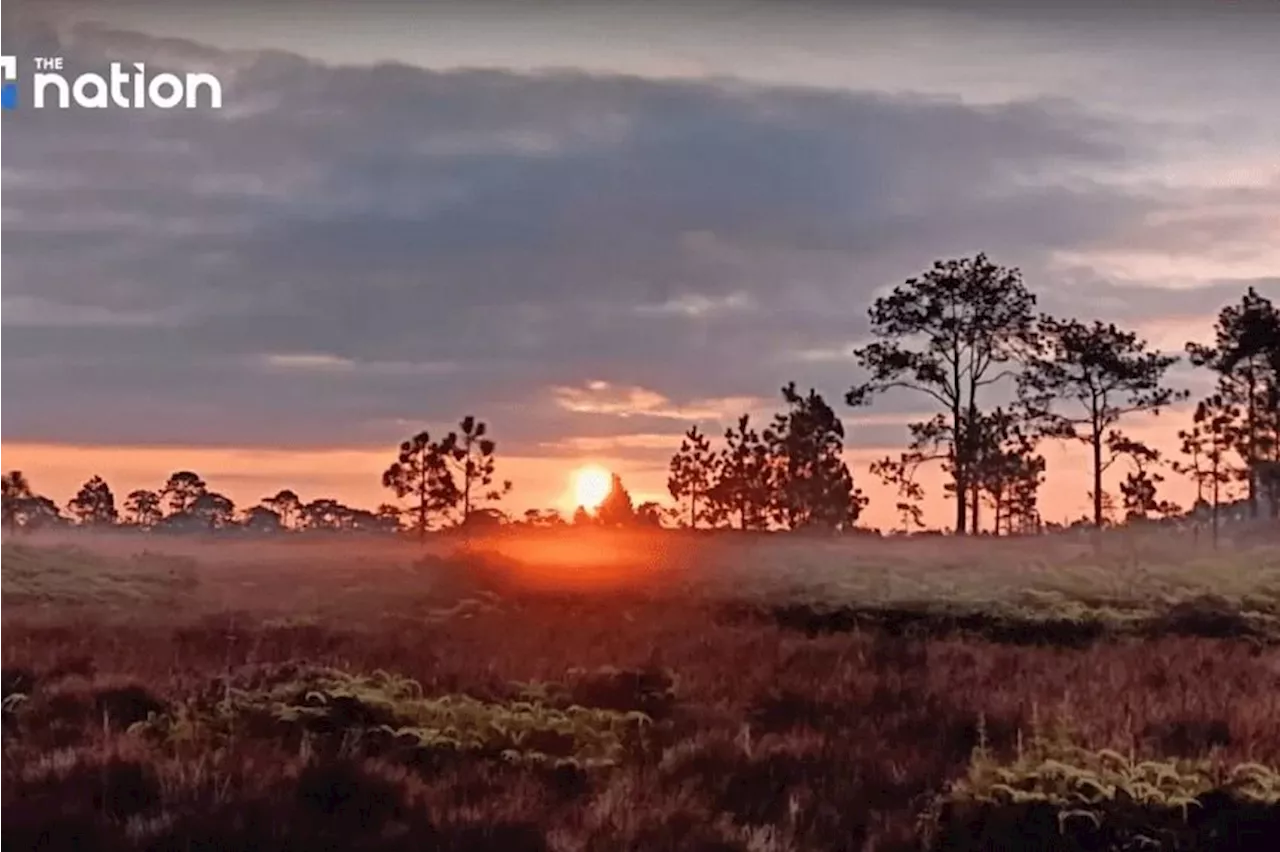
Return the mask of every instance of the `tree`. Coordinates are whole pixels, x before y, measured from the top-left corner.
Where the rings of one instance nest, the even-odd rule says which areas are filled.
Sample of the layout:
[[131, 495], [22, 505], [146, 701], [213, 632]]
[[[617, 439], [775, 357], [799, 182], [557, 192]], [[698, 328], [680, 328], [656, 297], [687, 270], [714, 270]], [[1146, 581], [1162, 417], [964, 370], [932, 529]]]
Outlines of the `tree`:
[[1161, 453], [1142, 442], [1129, 438], [1118, 430], [1112, 430], [1107, 437], [1108, 448], [1113, 457], [1123, 457], [1129, 460], [1131, 468], [1120, 485], [1120, 489], [1125, 518], [1129, 522], [1146, 520], [1153, 516], [1161, 517], [1176, 514], [1180, 509], [1170, 502], [1159, 498], [1158, 489], [1164, 478], [1158, 469], [1162, 462]]
[[[1148, 350], [1148, 343], [1131, 332], [1097, 321], [1089, 325], [1076, 320], [1059, 320], [1045, 316], [1040, 321], [1040, 345], [1027, 371], [1021, 375], [1021, 388], [1034, 417], [1048, 436], [1081, 442], [1091, 447], [1093, 482], [1092, 494], [1094, 523], [1099, 529], [1105, 524], [1103, 474], [1116, 458], [1106, 451], [1106, 435], [1123, 417], [1140, 412], [1156, 413], [1187, 394], [1163, 386], [1165, 374], [1180, 358]], [[1074, 412], [1065, 415], [1058, 408], [1063, 405], [1074, 406]]]
[[258, 533], [273, 534], [285, 529], [281, 514], [265, 505], [256, 505], [245, 510], [242, 525], [246, 530]]
[[726, 446], [710, 469], [717, 477], [708, 494], [709, 500], [719, 507], [719, 513], [736, 518], [739, 529], [767, 529], [771, 492], [769, 450], [757, 432], [750, 428], [749, 414], [739, 418], [736, 428], [727, 429], [725, 433]]
[[[1255, 462], [1280, 460], [1280, 310], [1251, 287], [1238, 304], [1225, 306], [1220, 312], [1215, 327], [1215, 342], [1210, 345], [1188, 343], [1186, 348], [1192, 364], [1210, 369], [1218, 375], [1217, 396], [1236, 413], [1228, 429], [1232, 447], [1242, 461], [1234, 476], [1247, 484], [1250, 512], [1255, 519], [1259, 513], [1258, 479], [1250, 475]], [[1271, 507], [1275, 511], [1276, 501], [1272, 494]]]
[[185, 515], [196, 500], [207, 491], [207, 484], [196, 473], [189, 471], [180, 471], [172, 474], [168, 479], [162, 489], [161, 493], [167, 500], [171, 515]]
[[611, 477], [611, 489], [596, 509], [596, 519], [602, 525], [612, 527], [632, 525], [635, 521], [635, 513], [630, 495], [618, 474], [614, 473]]
[[484, 437], [487, 431], [486, 424], [469, 415], [460, 422], [461, 433], [450, 432], [441, 444], [440, 452], [462, 478], [462, 485], [459, 495], [461, 506], [460, 522], [465, 523], [474, 510], [486, 502], [497, 501], [512, 490], [512, 482], [504, 481], [501, 486], [482, 492], [481, 488], [489, 488], [493, 483], [495, 472], [495, 458], [496, 442]]
[[560, 527], [566, 525], [564, 518], [558, 510], [552, 509], [529, 509], [523, 513], [523, 523], [532, 527]]
[[494, 529], [509, 524], [510, 520], [506, 513], [492, 507], [474, 509], [462, 523], [463, 527], [472, 530]]
[[707, 519], [707, 498], [716, 474], [716, 457], [712, 450], [710, 440], [694, 425], [685, 434], [678, 452], [672, 457], [669, 467], [668, 490], [673, 499], [688, 505], [688, 523], [691, 528], [697, 528], [700, 521]]
[[655, 528], [659, 528], [663, 526], [663, 511], [661, 506], [655, 501], [646, 501], [636, 508], [635, 513], [635, 525]]
[[898, 498], [895, 508], [899, 515], [900, 532], [907, 535], [914, 530], [923, 527], [923, 513], [919, 503], [924, 499], [925, 491], [914, 479], [916, 468], [914, 457], [908, 452], [900, 455], [897, 459], [886, 457], [871, 464], [870, 472], [882, 480], [885, 485], [892, 487], [896, 490]]
[[303, 503], [298, 496], [292, 489], [283, 489], [270, 497], [264, 498], [261, 502], [264, 507], [277, 515], [282, 528], [288, 529], [298, 521]]
[[163, 516], [161, 495], [154, 491], [142, 489], [131, 491], [127, 496], [124, 506], [129, 521], [137, 526], [147, 528], [153, 527], [162, 520]]
[[1179, 430], [1178, 436], [1182, 442], [1181, 451], [1189, 462], [1174, 462], [1174, 470], [1192, 479], [1197, 488], [1196, 511], [1207, 505], [1210, 513], [1213, 543], [1217, 545], [1219, 529], [1219, 510], [1225, 490], [1234, 479], [1225, 455], [1231, 449], [1233, 438], [1233, 423], [1238, 422], [1239, 412], [1220, 395], [1216, 394], [1198, 403], [1193, 417], [1191, 430]]
[[89, 526], [110, 526], [116, 524], [118, 517], [114, 495], [106, 482], [100, 476], [94, 476], [83, 484], [79, 491], [68, 503], [67, 510], [80, 525]]
[[394, 505], [383, 503], [378, 506], [375, 515], [379, 529], [386, 532], [398, 532], [401, 526], [402, 510]]
[[775, 521], [790, 530], [812, 527], [835, 530], [854, 525], [867, 501], [854, 486], [852, 475], [842, 458], [844, 431], [843, 424], [823, 398], [812, 388], [806, 396], [800, 396], [793, 381], [781, 390], [789, 411], [776, 415], [773, 425], [764, 433], [764, 441], [768, 448], [774, 486], [772, 511]]
[[413, 527], [421, 539], [431, 527], [432, 518], [456, 506], [460, 498], [456, 484], [448, 467], [444, 448], [431, 440], [429, 433], [425, 431], [400, 444], [398, 459], [382, 475], [382, 485], [393, 491], [398, 498], [412, 497], [413, 502], [409, 509], [413, 519]]
[[3, 510], [3, 521], [6, 529], [11, 533], [15, 531], [20, 524], [23, 510], [29, 500], [34, 496], [29, 482], [23, 473], [17, 469], [4, 474], [0, 482], [0, 492], [2, 492]]
[[1024, 428], [1024, 415], [998, 407], [989, 415], [980, 415], [974, 429], [974, 455], [971, 482], [972, 529], [975, 533], [980, 530], [979, 507], [984, 499], [994, 512], [992, 531], [997, 537], [1003, 531], [1013, 533], [1015, 520], [1021, 532], [1036, 527], [1038, 492], [1046, 467], [1045, 459], [1036, 452], [1037, 436]]
[[385, 534], [395, 530], [389, 529], [386, 521], [378, 517], [376, 513], [368, 510], [350, 507], [346, 507], [347, 511], [343, 519], [342, 530], [358, 533], [374, 533]]
[[955, 532], [964, 535], [968, 527], [967, 498], [975, 450], [967, 424], [978, 421], [979, 395], [1013, 375], [1009, 368], [1033, 337], [1035, 297], [1025, 288], [1018, 270], [993, 265], [983, 253], [973, 258], [935, 262], [932, 270], [897, 287], [890, 295], [877, 299], [868, 312], [872, 334], [879, 340], [854, 351], [855, 360], [871, 378], [847, 392], [846, 402], [855, 408], [869, 403], [872, 397], [894, 389], [908, 389], [936, 403], [944, 410], [932, 420], [912, 425], [914, 464], [940, 459], [951, 478], [956, 500]]
[[33, 495], [21, 501], [19, 509], [18, 526], [27, 529], [38, 529], [44, 527], [64, 525], [66, 521], [55, 502], [49, 498], [38, 494]]
[[216, 492], [204, 491], [194, 499], [184, 514], [190, 517], [194, 522], [211, 531], [223, 528], [234, 522], [235, 508], [233, 501], [229, 498]]
[[581, 527], [595, 525], [597, 521], [583, 506], [578, 506], [572, 517], [572, 526]]
[[303, 505], [299, 516], [300, 522], [304, 529], [315, 531], [337, 531], [349, 528], [352, 524], [352, 509], [339, 501], [331, 498], [318, 498]]
[[1044, 481], [1046, 462], [1042, 455], [1034, 454], [1023, 456], [1023, 464], [1018, 468], [1010, 483], [1010, 488], [1007, 499], [1006, 522], [1007, 531], [1014, 534], [1029, 534], [1041, 532], [1043, 526], [1038, 507], [1039, 490]]

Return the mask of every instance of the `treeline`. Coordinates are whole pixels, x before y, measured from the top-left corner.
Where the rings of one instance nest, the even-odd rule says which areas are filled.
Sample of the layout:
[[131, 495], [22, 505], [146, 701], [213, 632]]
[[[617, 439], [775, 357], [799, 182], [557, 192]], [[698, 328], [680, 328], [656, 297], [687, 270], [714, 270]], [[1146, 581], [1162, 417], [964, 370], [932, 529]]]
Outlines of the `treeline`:
[[[1218, 506], [1241, 486], [1255, 518], [1265, 496], [1270, 517], [1275, 517], [1280, 453], [1280, 312], [1254, 289], [1218, 313], [1213, 344], [1187, 343], [1190, 365], [1212, 371], [1216, 378], [1214, 392], [1198, 403], [1189, 428], [1180, 431], [1182, 459], [1170, 459], [1121, 430], [1122, 420], [1135, 414], [1157, 414], [1190, 395], [1167, 384], [1170, 371], [1182, 358], [1155, 350], [1135, 332], [1110, 323], [1058, 318], [1040, 313], [1018, 270], [998, 267], [981, 254], [973, 258], [936, 262], [932, 269], [875, 301], [869, 312], [873, 341], [852, 353], [865, 378], [846, 394], [848, 405], [861, 408], [888, 391], [909, 394], [935, 408], [932, 418], [909, 424], [910, 443], [901, 454], [880, 460], [872, 470], [899, 493], [898, 510], [905, 528], [919, 523], [918, 504], [925, 495], [915, 476], [924, 464], [940, 465], [955, 506], [955, 533], [982, 531], [982, 512], [991, 510], [991, 532], [1026, 532], [1042, 529], [1036, 499], [1047, 469], [1038, 447], [1049, 440], [1079, 443], [1088, 449], [1091, 515], [1081, 521], [1097, 526], [1172, 516], [1183, 510], [1159, 495], [1165, 469], [1189, 476], [1198, 486], [1197, 512], [1207, 508], [1216, 524]], [[1118, 463], [1125, 466], [1117, 494], [1107, 492], [1103, 475]]]
[[[1137, 333], [1106, 322], [1056, 318], [1039, 312], [1018, 270], [999, 267], [982, 256], [941, 262], [875, 301], [869, 311], [871, 341], [851, 353], [864, 378], [846, 393], [846, 405], [858, 409], [891, 392], [934, 408], [932, 416], [908, 424], [909, 444], [901, 453], [875, 461], [869, 470], [895, 492], [899, 532], [923, 528], [921, 469], [930, 464], [941, 469], [945, 492], [954, 503], [954, 533], [1027, 534], [1064, 526], [1042, 520], [1038, 498], [1048, 470], [1041, 447], [1056, 440], [1086, 447], [1091, 513], [1071, 525], [1100, 527], [1183, 516], [1185, 510], [1161, 494], [1168, 472], [1191, 478], [1198, 494], [1190, 513], [1217, 526], [1221, 506], [1242, 495], [1249, 515], [1276, 517], [1280, 504], [1280, 311], [1253, 288], [1218, 314], [1212, 343], [1187, 343], [1189, 365], [1214, 373], [1214, 391], [1197, 402], [1189, 427], [1179, 431], [1180, 453], [1175, 459], [1125, 433], [1121, 422], [1135, 414], [1155, 415], [1190, 395], [1169, 385], [1169, 374], [1182, 357], [1154, 350]], [[744, 414], [717, 445], [695, 425], [670, 463], [669, 491], [683, 508], [682, 525], [750, 529], [838, 528], [854, 522], [867, 503], [838, 460], [844, 434], [839, 420], [816, 393], [801, 401], [792, 385], [783, 392], [793, 410], [759, 432]], [[1120, 465], [1117, 490], [1106, 488], [1106, 475]]]
[[293, 530], [379, 532], [394, 532], [400, 527], [399, 508], [384, 504], [373, 512], [351, 507], [329, 497], [303, 502], [293, 490], [285, 489], [241, 510], [226, 496], [211, 490], [199, 475], [190, 471], [174, 472], [158, 490], [138, 489], [129, 493], [120, 507], [109, 484], [97, 475], [88, 480], [67, 504], [65, 514], [51, 499], [35, 493], [22, 471], [11, 471], [3, 476], [3, 521], [7, 530], [74, 526], [95, 529], [129, 528], [181, 533], [238, 530], [259, 533], [272, 533]]
[[749, 414], [744, 414], [723, 435], [724, 448], [715, 450], [709, 437], [692, 426], [669, 465], [668, 492], [684, 509], [678, 515], [680, 526], [732, 527], [747, 530], [822, 528], [836, 530], [853, 527], [869, 500], [855, 485], [852, 474], [842, 457], [845, 435], [843, 422], [816, 389], [801, 396], [794, 382], [781, 390], [788, 410], [776, 415], [763, 431], [752, 428]]
[[[1040, 313], [1018, 270], [1003, 268], [981, 255], [941, 262], [875, 301], [868, 312], [871, 341], [851, 352], [862, 377], [845, 395], [846, 406], [860, 410], [888, 393], [925, 403], [934, 413], [907, 426], [909, 439], [903, 452], [877, 460], [869, 471], [893, 489], [900, 532], [923, 528], [921, 469], [931, 464], [942, 470], [945, 493], [954, 501], [954, 533], [1026, 534], [1060, 526], [1042, 522], [1038, 499], [1048, 468], [1041, 448], [1049, 442], [1074, 442], [1088, 449], [1090, 514], [1075, 523], [1095, 527], [1182, 516], [1185, 511], [1161, 493], [1168, 473], [1189, 477], [1198, 492], [1191, 514], [1217, 524], [1220, 507], [1242, 497], [1249, 515], [1276, 517], [1280, 504], [1280, 310], [1253, 288], [1218, 313], [1212, 343], [1187, 343], [1188, 364], [1214, 375], [1213, 391], [1197, 402], [1175, 459], [1125, 433], [1121, 422], [1135, 414], [1155, 415], [1190, 396], [1169, 384], [1169, 374], [1184, 356], [1157, 351], [1134, 331], [1109, 323], [1058, 318]], [[869, 503], [843, 459], [845, 428], [835, 409], [814, 389], [802, 394], [793, 382], [781, 390], [785, 408], [759, 429], [745, 413], [715, 441], [695, 424], [669, 464], [668, 490], [675, 505], [634, 505], [619, 476], [602, 504], [564, 519], [556, 510], [530, 510], [516, 520], [497, 508], [513, 486], [496, 478], [496, 446], [486, 424], [469, 415], [439, 439], [424, 431], [404, 441], [381, 480], [400, 505], [384, 504], [371, 513], [325, 497], [305, 503], [288, 489], [241, 511], [190, 470], [176, 473], [158, 490], [132, 491], [119, 512], [110, 488], [99, 476], [89, 479], [65, 508], [34, 492], [21, 471], [3, 478], [4, 523], [9, 530], [61, 524], [182, 531], [237, 529], [258, 532], [337, 530], [417, 533], [482, 525], [640, 525], [753, 530], [853, 529]], [[1121, 472], [1116, 491], [1108, 491], [1106, 479]]]

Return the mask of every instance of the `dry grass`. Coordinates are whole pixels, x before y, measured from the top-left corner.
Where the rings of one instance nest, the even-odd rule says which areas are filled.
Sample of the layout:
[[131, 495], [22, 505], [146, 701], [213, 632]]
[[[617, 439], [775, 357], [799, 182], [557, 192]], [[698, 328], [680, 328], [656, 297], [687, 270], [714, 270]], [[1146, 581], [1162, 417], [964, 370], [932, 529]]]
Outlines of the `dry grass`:
[[156, 849], [757, 850], [1062, 848], [1259, 849], [1276, 822], [1273, 769], [1280, 764], [1280, 652], [1271, 642], [1280, 582], [1280, 548], [1268, 543], [1213, 552], [1154, 540], [1108, 541], [1100, 554], [1089, 542], [822, 541], [580, 533], [495, 538], [467, 544], [468, 554], [370, 540], [217, 545], [130, 540], [84, 541], [92, 553], [57, 549], [68, 541], [4, 546], [4, 837], [19, 848]]

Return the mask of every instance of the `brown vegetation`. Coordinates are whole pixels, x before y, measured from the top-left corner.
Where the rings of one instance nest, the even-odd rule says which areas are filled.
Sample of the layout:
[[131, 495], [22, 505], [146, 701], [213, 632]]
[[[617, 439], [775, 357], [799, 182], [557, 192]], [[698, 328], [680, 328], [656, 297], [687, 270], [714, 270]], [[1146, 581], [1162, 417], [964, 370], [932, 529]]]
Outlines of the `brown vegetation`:
[[282, 544], [160, 552], [124, 538], [80, 552], [46, 545], [4, 545], [4, 839], [20, 849], [349, 849], [554, 850], [1120, 849], [1148, 838], [1150, 849], [1264, 849], [1277, 828], [1280, 752], [1279, 548], [1269, 545], [1175, 558], [1178, 547], [1115, 539], [1102, 559], [1088, 545], [960, 542], [798, 541], [572, 531], [472, 542], [470, 555], [427, 554], [406, 543]]

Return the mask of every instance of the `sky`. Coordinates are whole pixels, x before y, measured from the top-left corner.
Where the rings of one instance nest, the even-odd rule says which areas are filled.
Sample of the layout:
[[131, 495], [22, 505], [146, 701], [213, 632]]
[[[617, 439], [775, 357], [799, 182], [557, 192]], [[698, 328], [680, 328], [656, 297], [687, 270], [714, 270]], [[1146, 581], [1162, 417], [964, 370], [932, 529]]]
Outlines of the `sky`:
[[[871, 497], [870, 523], [891, 524], [893, 497], [866, 472], [869, 461], [902, 448], [906, 422], [930, 414], [925, 400], [897, 394], [862, 412], [843, 406], [844, 392], [860, 378], [850, 353], [867, 335], [866, 310], [875, 297], [942, 259], [982, 252], [1020, 270], [1045, 312], [1123, 323], [1169, 351], [1209, 335], [1215, 313], [1250, 287], [1280, 299], [1280, 50], [1280, 2], [1178, 1], [1119, 11], [1100, 4], [916, 3], [359, 3], [6, 2], [4, 54], [63, 57], [68, 74], [105, 70], [112, 60], [220, 75], [223, 110], [13, 111], [0, 124], [3, 462], [61, 503], [91, 474], [102, 474], [118, 491], [158, 486], [173, 469], [191, 469], [244, 505], [281, 487], [369, 506], [391, 498], [378, 482], [399, 441], [422, 429], [442, 433], [467, 413], [487, 420], [499, 445], [500, 475], [516, 481], [509, 508], [571, 507], [568, 484], [575, 467], [594, 462], [619, 471], [637, 499], [665, 499], [666, 463], [690, 424], [717, 434], [741, 413], [771, 416], [788, 381], [820, 390], [843, 416], [854, 475]], [[1072, 449], [1050, 448], [1045, 517], [1077, 517], [1086, 505], [1083, 458]], [[1125, 425], [1170, 452], [1185, 410]], [[934, 482], [928, 519], [945, 524], [949, 513]], [[1173, 381], [1200, 393], [1208, 380], [1180, 367]]]

